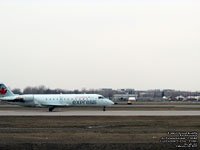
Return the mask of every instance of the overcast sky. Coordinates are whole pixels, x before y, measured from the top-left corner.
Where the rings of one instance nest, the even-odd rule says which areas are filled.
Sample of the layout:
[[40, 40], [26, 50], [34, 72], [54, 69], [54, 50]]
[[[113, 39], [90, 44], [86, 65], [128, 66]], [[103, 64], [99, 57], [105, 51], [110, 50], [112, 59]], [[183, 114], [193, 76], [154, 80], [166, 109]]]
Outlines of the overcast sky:
[[96, 1], [88, 0], [75, 0], [71, 1], [57, 0], [34, 0], [30, 1], [20, 0], [1, 0], [0, 3], [0, 72], [0, 80], [12, 88], [23, 88], [27, 86], [33, 86], [44, 85], [51, 88], [76, 89], [87, 88], [112, 88], [116, 89], [121, 88], [150, 89], [175, 89], [196, 91], [200, 91], [200, 3], [196, 0], [172, 0], [168, 1], [160, 0], [116, 0], [109, 1], [103, 0]]

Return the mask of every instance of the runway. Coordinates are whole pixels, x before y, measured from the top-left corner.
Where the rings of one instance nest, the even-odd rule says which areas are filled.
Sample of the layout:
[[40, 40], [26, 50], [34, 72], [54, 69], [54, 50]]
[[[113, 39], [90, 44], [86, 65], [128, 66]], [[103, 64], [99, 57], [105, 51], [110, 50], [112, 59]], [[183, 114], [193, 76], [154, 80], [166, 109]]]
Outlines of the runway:
[[[200, 108], [200, 105], [179, 105], [173, 104], [175, 105], [113, 105], [107, 107], [109, 108]], [[23, 106], [15, 105], [0, 105], [0, 108], [19, 108]]]
[[106, 112], [100, 111], [58, 111], [52, 112], [37, 110], [30, 110], [32, 111], [26, 110], [8, 110], [2, 111], [1, 109], [0, 114], [0, 116], [200, 116], [200, 111], [104, 111]]

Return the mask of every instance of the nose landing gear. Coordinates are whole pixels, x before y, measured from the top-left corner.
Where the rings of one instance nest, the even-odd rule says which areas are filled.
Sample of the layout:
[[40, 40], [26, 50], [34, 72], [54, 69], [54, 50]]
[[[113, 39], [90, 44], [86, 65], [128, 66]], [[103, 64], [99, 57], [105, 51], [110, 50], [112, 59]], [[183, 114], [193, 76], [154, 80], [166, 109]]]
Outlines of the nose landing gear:
[[104, 111], [106, 111], [106, 107], [104, 105], [103, 110]]

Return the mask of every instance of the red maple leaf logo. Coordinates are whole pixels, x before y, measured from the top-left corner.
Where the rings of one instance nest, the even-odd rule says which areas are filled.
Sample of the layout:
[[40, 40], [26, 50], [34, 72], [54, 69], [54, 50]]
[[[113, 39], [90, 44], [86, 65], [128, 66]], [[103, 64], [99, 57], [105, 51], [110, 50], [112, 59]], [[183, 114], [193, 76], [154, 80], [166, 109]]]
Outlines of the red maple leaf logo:
[[7, 90], [3, 88], [1, 88], [0, 93], [0, 95], [5, 95], [7, 92]]

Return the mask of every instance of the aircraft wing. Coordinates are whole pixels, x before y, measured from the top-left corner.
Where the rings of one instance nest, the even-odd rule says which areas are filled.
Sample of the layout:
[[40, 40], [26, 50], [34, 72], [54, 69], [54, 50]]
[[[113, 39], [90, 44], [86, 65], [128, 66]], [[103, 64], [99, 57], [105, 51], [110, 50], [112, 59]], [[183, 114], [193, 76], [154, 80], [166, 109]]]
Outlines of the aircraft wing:
[[51, 106], [58, 107], [62, 107], [71, 106], [68, 104], [61, 104], [57, 103], [59, 104], [40, 104], [41, 106], [48, 107], [53, 107]]

